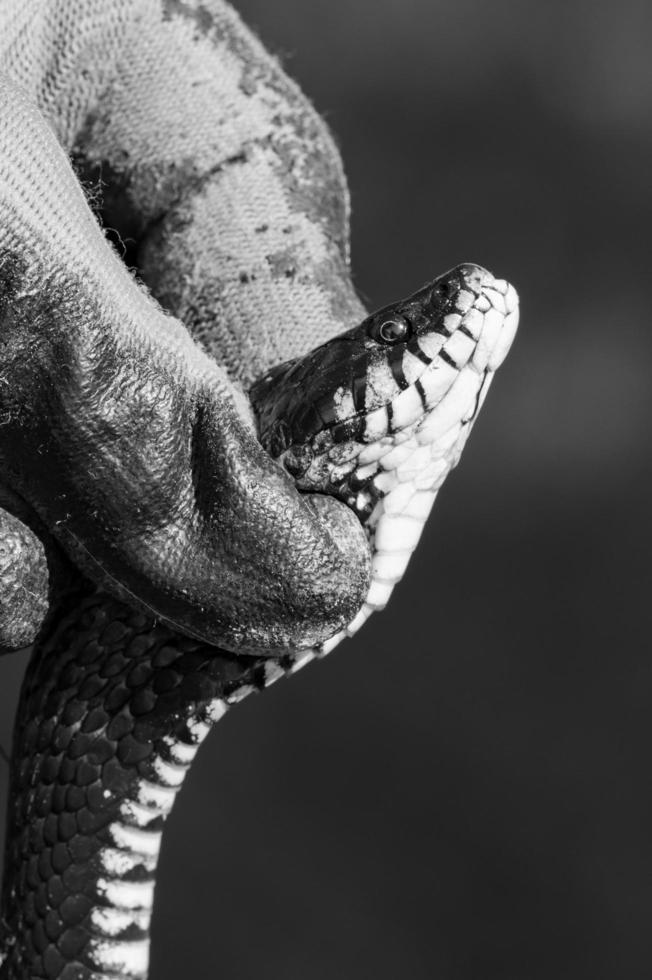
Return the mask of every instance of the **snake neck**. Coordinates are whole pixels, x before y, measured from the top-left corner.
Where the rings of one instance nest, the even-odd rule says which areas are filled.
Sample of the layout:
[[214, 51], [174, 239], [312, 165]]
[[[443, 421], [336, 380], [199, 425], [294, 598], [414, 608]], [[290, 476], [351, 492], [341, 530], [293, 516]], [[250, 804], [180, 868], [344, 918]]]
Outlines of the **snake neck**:
[[174, 633], [171, 629], [82, 582], [59, 605], [31, 659], [23, 687], [15, 730], [0, 943], [2, 980], [99, 980], [106, 977], [145, 978], [148, 970], [149, 936], [158, 854], [164, 824], [198, 748], [212, 726], [231, 705], [297, 667], [298, 659], [288, 656], [278, 660], [241, 658]]

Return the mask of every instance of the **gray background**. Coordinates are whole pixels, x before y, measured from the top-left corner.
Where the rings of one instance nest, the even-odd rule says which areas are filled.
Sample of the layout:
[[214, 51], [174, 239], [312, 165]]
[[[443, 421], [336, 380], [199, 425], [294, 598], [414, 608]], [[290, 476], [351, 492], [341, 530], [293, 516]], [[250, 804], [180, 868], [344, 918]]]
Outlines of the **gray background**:
[[[649, 976], [652, 965], [652, 788], [649, 775], [652, 692], [650, 583], [649, 423], [652, 407], [648, 234], [652, 204], [652, 74], [648, 68], [652, 12], [648, 3], [445, 0], [240, 0], [238, 7], [328, 117], [342, 148], [353, 193], [353, 254], [357, 286], [371, 308], [398, 298], [462, 259], [476, 261], [514, 282], [522, 298], [521, 334], [488, 399], [460, 466], [441, 494], [430, 528], [390, 608], [330, 658], [233, 711], [202, 750], [170, 822], [164, 845], [155, 917], [152, 979], [422, 980], [630, 980]], [[22, 656], [0, 662], [1, 737], [7, 745]]]

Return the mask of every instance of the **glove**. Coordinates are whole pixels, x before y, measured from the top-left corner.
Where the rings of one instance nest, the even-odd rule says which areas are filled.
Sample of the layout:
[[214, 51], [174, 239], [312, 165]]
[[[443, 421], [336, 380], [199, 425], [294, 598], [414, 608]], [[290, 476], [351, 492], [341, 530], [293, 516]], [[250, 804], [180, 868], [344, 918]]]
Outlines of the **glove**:
[[[148, 609], [188, 634], [241, 653], [316, 645], [352, 620], [369, 585], [369, 550], [355, 514], [332, 498], [303, 496], [257, 443], [246, 389], [279, 361], [296, 357], [365, 317], [351, 283], [348, 260], [348, 200], [341, 162], [324, 124], [292, 82], [221, 0], [195, 6], [162, 0], [79, 0], [1, 0], [0, 5], [0, 469], [0, 647], [16, 648], [32, 642], [61, 582], [61, 555], [108, 591]], [[90, 209], [80, 178], [105, 229]]]

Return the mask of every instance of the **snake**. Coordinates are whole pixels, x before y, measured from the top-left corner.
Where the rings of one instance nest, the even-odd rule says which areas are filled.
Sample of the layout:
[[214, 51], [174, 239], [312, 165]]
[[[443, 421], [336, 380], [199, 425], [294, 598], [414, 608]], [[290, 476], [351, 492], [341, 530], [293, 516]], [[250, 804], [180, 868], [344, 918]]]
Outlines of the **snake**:
[[302, 490], [337, 496], [356, 512], [369, 538], [372, 556], [371, 585], [361, 610], [346, 628], [315, 648], [260, 658], [230, 657], [180, 635], [87, 585], [65, 597], [55, 626], [45, 634], [33, 659], [17, 724], [19, 766], [12, 787], [14, 803], [4, 903], [8, 977], [145, 977], [156, 862], [163, 822], [201, 741], [229, 707], [333, 649], [344, 636], [352, 636], [373, 611], [382, 609], [406, 568], [443, 479], [456, 462], [495, 372], [510, 346], [519, 316], [514, 287], [469, 263], [443, 275], [407, 299], [380, 310], [352, 330], [261, 378], [251, 390], [262, 442]]
[[302, 358], [277, 366], [251, 389], [262, 445], [286, 468], [301, 491], [334, 495], [357, 514], [369, 538], [372, 557], [371, 584], [363, 606], [350, 625], [320, 646], [330, 651], [343, 636], [352, 636], [373, 611], [384, 609], [395, 585], [403, 576], [443, 480], [457, 462], [496, 371], [510, 346], [518, 323], [518, 299], [514, 287], [474, 264], [462, 264], [402, 301], [380, 309], [357, 326]]
[[[113, 371], [125, 386], [130, 369], [147, 377], [158, 406], [166, 409], [165, 371], [186, 370], [172, 433], [182, 434], [155, 458], [180, 465], [156, 490], [175, 484], [188, 445], [196, 512], [211, 517], [216, 474], [239, 493], [222, 492], [230, 527], [245, 533], [235, 511], [246, 500], [255, 502], [249, 535], [260, 542], [258, 567], [247, 559], [252, 543], [218, 554], [191, 525], [171, 521], [172, 503], [151, 537], [129, 533], [112, 546], [96, 516], [111, 503], [97, 497], [92, 514], [74, 468], [81, 442], [102, 475], [96, 427], [76, 429], [76, 456], [43, 425], [41, 390], [23, 386], [36, 408], [16, 425], [12, 401], [1, 402], [9, 417], [0, 430], [5, 538], [24, 559], [21, 594], [33, 597], [38, 633], [21, 693], [15, 726], [0, 934], [0, 977], [4, 980], [143, 980], [147, 975], [157, 861], [164, 825], [197, 751], [217, 721], [240, 701], [326, 655], [386, 604], [408, 566], [440, 487], [459, 458], [495, 374], [510, 348], [518, 323], [518, 297], [512, 285], [473, 263], [461, 263], [406, 298], [367, 315], [350, 295], [342, 244], [335, 239], [321, 165], [311, 158], [321, 211], [297, 243], [305, 279], [293, 272], [296, 255], [272, 253], [273, 296], [291, 281], [313, 316], [326, 261], [345, 330], [329, 329], [306, 353], [287, 357], [278, 345], [263, 359], [253, 350], [243, 375], [234, 361], [229, 370], [241, 388], [228, 392], [211, 359], [210, 339], [171, 273], [162, 285], [159, 223], [140, 257], [152, 291], [188, 321], [188, 331], [164, 319], [156, 343], [137, 333], [141, 347], [127, 346], [136, 327], [126, 304], [111, 294], [129, 328], [108, 343], [80, 330], [65, 347], [66, 378], [78, 379], [69, 365], [80, 366], [80, 390], [92, 392], [86, 422], [101, 405], [104, 426], [113, 410]], [[223, 50], [264, 72], [290, 104], [297, 94], [224, 4], [163, 4], [170, 22], [208, 33], [207, 10], [214, 12]], [[162, 318], [105, 247], [63, 162], [54, 176], [71, 190], [67, 199], [77, 222], [88, 222], [87, 252], [115, 276], [141, 318]], [[44, 290], [26, 290], [26, 273], [18, 263], [5, 278], [4, 300], [26, 337]], [[138, 406], [142, 435], [130, 463], [138, 487], [138, 466], [153, 442], [161, 432], [144, 396]], [[34, 446], [48, 447], [62, 495], [46, 500], [39, 452], [27, 457], [34, 417]], [[256, 150], [248, 150], [214, 172], [241, 175], [257, 163]], [[55, 140], [36, 127], [36, 146], [58, 161]], [[57, 305], [36, 319], [56, 338]], [[79, 268], [73, 286], [91, 310], [96, 285], [87, 296]], [[171, 526], [175, 559], [157, 545]], [[236, 271], [240, 297], [256, 273]], [[130, 514], [131, 498], [110, 485], [120, 507]], [[279, 568], [272, 587], [265, 578], [266, 562]], [[194, 227], [175, 218], [170, 236]], [[273, 527], [290, 528], [280, 547]], [[322, 130], [318, 132], [322, 152], [333, 153]], [[250, 76], [243, 94], [250, 99], [255, 88]], [[210, 454], [216, 442], [224, 454], [214, 461]], [[265, 223], [255, 211], [256, 236]], [[314, 118], [301, 102], [304, 120]], [[156, 562], [162, 552], [166, 576]]]

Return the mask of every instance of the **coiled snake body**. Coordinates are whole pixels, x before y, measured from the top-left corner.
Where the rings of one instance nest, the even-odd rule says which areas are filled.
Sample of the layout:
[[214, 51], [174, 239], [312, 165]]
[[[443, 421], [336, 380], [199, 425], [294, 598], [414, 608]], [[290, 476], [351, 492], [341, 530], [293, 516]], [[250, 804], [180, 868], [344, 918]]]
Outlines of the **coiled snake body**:
[[[0, 82], [0, 338], [4, 345], [0, 388], [2, 496], [17, 555], [29, 557], [21, 595], [48, 594], [43, 548], [16, 515], [35, 528], [58, 562], [48, 618], [40, 631], [23, 687], [15, 729], [0, 937], [1, 980], [142, 980], [146, 975], [156, 866], [163, 825], [200, 743], [229, 707], [333, 648], [385, 603], [407, 565], [440, 485], [455, 465], [493, 376], [513, 338], [518, 316], [515, 290], [477, 265], [461, 265], [400, 302], [366, 317], [348, 278], [346, 191], [336, 150], [314, 112], [223, 1], [123, 0], [79, 3], [62, 28], [66, 4], [0, 0], [0, 63], [12, 76]], [[139, 241], [139, 268], [151, 292], [183, 321], [204, 349], [140, 290], [107, 245], [40, 110], [58, 125], [57, 135], [84, 173], [112, 173], [115, 193], [103, 215]], [[162, 111], [166, 145], [143, 126]], [[256, 441], [243, 388], [249, 391], [264, 452]], [[55, 45], [66, 33], [73, 36], [63, 58]]]

